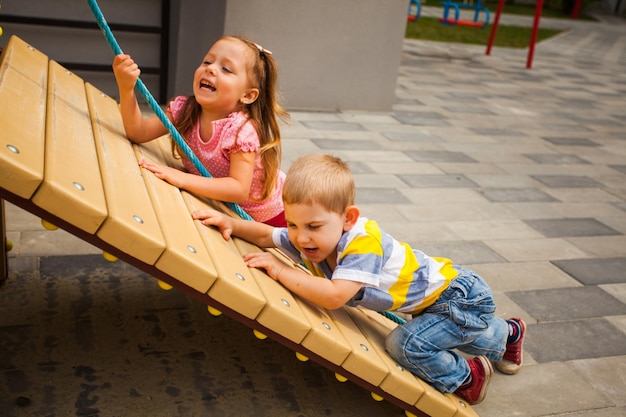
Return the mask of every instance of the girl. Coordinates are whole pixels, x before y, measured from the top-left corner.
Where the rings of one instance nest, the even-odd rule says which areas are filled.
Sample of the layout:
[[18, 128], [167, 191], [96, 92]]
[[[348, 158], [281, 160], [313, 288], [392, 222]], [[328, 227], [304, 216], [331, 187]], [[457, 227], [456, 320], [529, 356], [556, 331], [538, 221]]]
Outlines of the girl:
[[[191, 161], [182, 156], [182, 162], [187, 172], [145, 160], [138, 161], [140, 166], [152, 172], [158, 177], [177, 187], [208, 198], [236, 203], [255, 220], [276, 226], [285, 226], [281, 192], [285, 175], [280, 169], [281, 152], [280, 133], [277, 116], [286, 121], [288, 114], [277, 102], [277, 66], [271, 52], [242, 37], [226, 36], [219, 39], [208, 52], [194, 74], [193, 96], [177, 96], [168, 104], [165, 113], [197, 157], [214, 178], [201, 176]], [[126, 134], [135, 143], [148, 142], [169, 132], [157, 116], [144, 118], [139, 107], [134, 88], [140, 73], [139, 67], [129, 55], [121, 54], [114, 57], [113, 68], [120, 94], [120, 109]], [[183, 155], [172, 141], [173, 155]]]

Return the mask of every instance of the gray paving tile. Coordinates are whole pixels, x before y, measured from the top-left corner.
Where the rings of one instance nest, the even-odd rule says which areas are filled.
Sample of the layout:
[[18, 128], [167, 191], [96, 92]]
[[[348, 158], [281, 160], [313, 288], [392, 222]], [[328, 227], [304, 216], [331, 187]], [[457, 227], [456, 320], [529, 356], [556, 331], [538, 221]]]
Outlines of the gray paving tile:
[[414, 132], [389, 132], [383, 131], [382, 134], [388, 139], [392, 141], [408, 141], [431, 142], [436, 142], [440, 140], [439, 137], [430, 133]]
[[549, 187], [560, 188], [558, 187], [571, 188], [602, 187], [602, 185], [598, 182], [586, 176], [566, 175], [532, 175], [531, 177], [544, 184]]
[[547, 237], [569, 237], [592, 236], [602, 236], [619, 235], [621, 233], [592, 218], [587, 218], [583, 219], [542, 219], [526, 220], [524, 222]]
[[596, 125], [606, 127], [620, 127], [625, 125], [619, 121], [613, 119], [603, 118], [598, 119], [594, 118], [585, 118], [578, 115], [568, 115], [568, 117], [584, 125], [590, 126], [594, 126]]
[[415, 112], [397, 111], [393, 113], [393, 117], [399, 121], [406, 124], [411, 125], [441, 126], [450, 126], [450, 123], [446, 121], [446, 117], [439, 113], [433, 112]]
[[583, 319], [626, 314], [626, 305], [595, 285], [579, 287], [523, 291], [506, 293], [510, 298], [517, 303], [540, 323]]
[[450, 259], [457, 264], [463, 266], [474, 264], [484, 264], [504, 262], [504, 259], [495, 252], [481, 242], [460, 242], [438, 243], [422, 243], [418, 242], [411, 242], [415, 247], [431, 256], [443, 257]]
[[416, 161], [421, 162], [450, 162], [473, 163], [477, 163], [477, 161], [464, 153], [460, 152], [440, 151], [406, 151], [405, 154], [410, 157]]
[[600, 414], [604, 408], [614, 408], [615, 404], [607, 397], [597, 392], [592, 384], [573, 368], [566, 363], [552, 362], [539, 364], [524, 365], [519, 374], [514, 376], [501, 375], [496, 371], [492, 379], [486, 401], [473, 407], [480, 417], [541, 417], [556, 416], [560, 417], [579, 410], [586, 410], [579, 417], [609, 417], [609, 414]]
[[472, 188], [477, 187], [477, 184], [464, 175], [411, 175], [405, 174], [403, 175], [398, 175], [399, 178], [413, 188]]
[[494, 136], [498, 137], [515, 136], [526, 136], [527, 134], [521, 131], [513, 129], [486, 128], [472, 128], [471, 130], [478, 134], [483, 135]]
[[576, 155], [566, 154], [521, 154], [524, 156], [540, 164], [554, 164], [565, 165], [586, 164], [590, 164], [589, 162], [581, 158]]
[[580, 259], [558, 260], [553, 260], [552, 263], [564, 271], [583, 284], [588, 285], [626, 283], [626, 258], [602, 258], [598, 259]]
[[[458, 105], [456, 106], [446, 106], [445, 109], [450, 112], [455, 113], [481, 114], [486, 115], [494, 115], [494, 113], [488, 109], [477, 107]], [[474, 98], [473, 102], [477, 101]]]
[[586, 138], [570, 137], [543, 137], [541, 138], [555, 145], [568, 146], [581, 146], [596, 147], [601, 145], [591, 140]]
[[397, 189], [389, 188], [358, 188], [357, 192], [356, 201], [357, 204], [374, 204], [378, 203], [395, 204], [409, 204], [412, 202]]
[[334, 149], [341, 150], [350, 150], [354, 149], [367, 150], [376, 150], [381, 149], [381, 145], [377, 142], [373, 140], [355, 140], [333, 139], [312, 139], [311, 141], [320, 148], [326, 150], [330, 150]]
[[590, 127], [579, 125], [573, 122], [567, 122], [559, 119], [558, 115], [551, 116], [549, 120], [541, 124], [541, 129], [553, 132], [570, 132], [575, 129], [578, 132], [587, 132], [591, 133], [594, 131]]
[[338, 122], [328, 121], [302, 121], [301, 123], [305, 126], [311, 129], [327, 130], [348, 131], [359, 131], [366, 130], [364, 127], [357, 123]]
[[530, 188], [490, 188], [482, 191], [483, 196], [487, 199], [493, 202], [518, 203], [542, 203], [556, 202], [560, 201], [548, 194], [538, 189]]
[[578, 412], [567, 413], [559, 414], [559, 417], [622, 417], [626, 416], [626, 406], [620, 406], [616, 407], [612, 405], [611, 406], [602, 408], [595, 408], [592, 410], [586, 410]]
[[618, 171], [622, 173], [626, 174], [626, 165], [609, 165], [609, 167]]
[[[476, 104], [478, 102], [483, 102], [483, 100], [477, 98], [474, 94], [470, 93], [456, 93], [452, 92], [447, 94], [442, 94], [440, 97], [444, 100], [448, 100], [452, 98], [455, 102], [460, 103]], [[489, 98], [487, 95], [485, 98]], [[468, 107], [467, 105], [462, 107]], [[477, 107], [479, 106], [474, 106]], [[445, 107], [448, 108], [450, 107]]]
[[571, 365], [589, 381], [593, 381], [593, 385], [603, 394], [617, 405], [624, 405], [623, 411], [625, 411], [624, 415], [626, 415], [626, 392], [621, 385], [619, 381], [623, 380], [626, 373], [626, 357], [622, 356], [615, 356], [607, 358], [573, 361]]
[[614, 203], [614, 207], [615, 206], [624, 211], [626, 211], [626, 202], [616, 202], [618, 203]]
[[350, 161], [349, 163], [349, 167], [353, 175], [362, 174], [367, 174], [374, 173], [374, 170], [373, 170], [367, 165], [361, 162], [357, 161]]
[[528, 326], [528, 335], [524, 343], [525, 350], [531, 355], [533, 359], [540, 363], [618, 356], [626, 355], [626, 335], [617, 329], [609, 322], [601, 317], [597, 319], [579, 320], [562, 322], [544, 323]]

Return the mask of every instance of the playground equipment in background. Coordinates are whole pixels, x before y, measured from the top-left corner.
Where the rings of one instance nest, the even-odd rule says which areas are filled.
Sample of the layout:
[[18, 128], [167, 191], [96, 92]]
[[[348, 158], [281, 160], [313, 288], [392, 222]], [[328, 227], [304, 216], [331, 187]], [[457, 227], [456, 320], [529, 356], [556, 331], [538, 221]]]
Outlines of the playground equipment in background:
[[[529, 45], [526, 66], [527, 69], [532, 68], [532, 65], [537, 34], [544, 0], [536, 0], [535, 12]], [[490, 55], [497, 31], [500, 17], [504, 7], [505, 0], [499, 0], [494, 21], [488, 41], [486, 51], [486, 55]], [[578, 2], [581, 0], [575, 0]]]
[[[476, 0], [476, 4], [459, 3], [449, 0], [447, 0], [441, 3], [444, 7], [443, 12], [443, 17], [439, 18], [439, 22], [445, 25], [452, 26], [462, 26], [473, 27], [483, 29], [489, 24], [490, 18], [490, 13], [488, 9], [482, 5], [482, 0]], [[474, 15], [473, 20], [460, 19], [460, 9], [474, 9]], [[479, 21], [480, 11], [484, 12], [485, 16], [484, 21]], [[454, 8], [454, 18], [449, 17], [450, 8]]]
[[420, 16], [421, 12], [421, 4], [419, 0], [410, 0], [409, 2], [408, 11], [408, 15], [407, 20], [410, 22], [414, 22], [418, 20]]

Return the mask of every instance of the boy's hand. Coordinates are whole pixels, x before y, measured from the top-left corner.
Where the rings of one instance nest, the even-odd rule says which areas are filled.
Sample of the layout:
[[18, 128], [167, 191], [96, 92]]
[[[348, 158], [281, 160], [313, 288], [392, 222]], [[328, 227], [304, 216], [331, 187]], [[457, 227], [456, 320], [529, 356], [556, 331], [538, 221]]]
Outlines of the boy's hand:
[[275, 256], [268, 252], [253, 252], [244, 255], [243, 259], [248, 267], [255, 268], [260, 268], [265, 269], [270, 277], [276, 281], [279, 281], [280, 274], [285, 266], [285, 264], [278, 260]]
[[118, 86], [120, 90], [132, 90], [134, 87], [140, 75], [140, 70], [138, 66], [130, 56], [125, 54], [120, 54], [115, 56], [112, 67]]
[[229, 240], [232, 233], [233, 227], [233, 219], [230, 217], [224, 214], [212, 209], [206, 209], [202, 210], [199, 210], [192, 213], [192, 218], [197, 220], [201, 220], [201, 223], [207, 226], [214, 226], [218, 228], [225, 240]]

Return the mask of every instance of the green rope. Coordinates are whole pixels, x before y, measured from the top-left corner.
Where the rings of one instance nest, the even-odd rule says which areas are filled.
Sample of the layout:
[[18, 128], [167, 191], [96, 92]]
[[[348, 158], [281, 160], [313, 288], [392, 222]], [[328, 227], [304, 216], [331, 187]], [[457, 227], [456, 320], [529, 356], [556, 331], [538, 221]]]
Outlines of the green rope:
[[[211, 174], [192, 151], [156, 101], [140, 78], [136, 81], [136, 86], [144, 99], [171, 134], [173, 139], [186, 157], [189, 159], [202, 176], [211, 178]], [[96, 1], [94, 0], [86, 0], [90, 7], [98, 25], [100, 28], [108, 44], [116, 55], [123, 53]], [[242, 218], [248, 220], [253, 220], [237, 203], [225, 202], [229, 207]]]
[[387, 311], [379, 311], [378, 313], [384, 316], [398, 324], [401, 325], [405, 324], [406, 322], [407, 321], [391, 312]]

